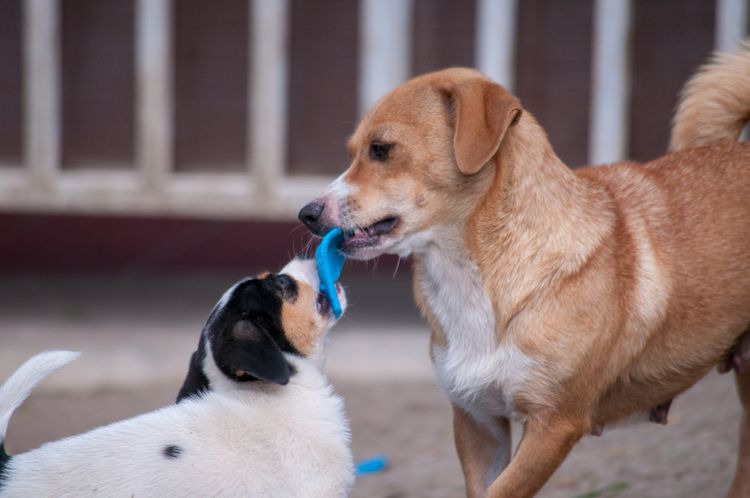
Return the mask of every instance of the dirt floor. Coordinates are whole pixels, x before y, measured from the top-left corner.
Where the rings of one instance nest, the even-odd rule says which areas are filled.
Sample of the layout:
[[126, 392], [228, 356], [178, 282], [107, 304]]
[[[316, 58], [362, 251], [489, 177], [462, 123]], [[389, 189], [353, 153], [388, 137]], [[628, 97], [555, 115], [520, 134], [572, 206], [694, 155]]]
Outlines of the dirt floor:
[[[81, 358], [46, 381], [18, 411], [10, 424], [7, 448], [16, 453], [48, 441], [172, 403], [206, 314], [229, 280], [133, 281], [66, 281], [0, 280], [0, 380], [32, 354], [44, 349], [63, 348], [84, 351]], [[443, 498], [463, 496], [462, 478], [453, 448], [449, 404], [434, 384], [427, 354], [428, 332], [415, 316], [408, 293], [408, 280], [384, 288], [370, 282], [351, 291], [352, 311], [338, 327], [329, 344], [327, 370], [337, 391], [344, 397], [352, 425], [354, 454], [357, 460], [384, 455], [390, 460], [389, 470], [359, 478], [351, 495], [356, 498]], [[668, 427], [646, 424], [606, 431], [602, 437], [587, 437], [580, 443], [539, 496], [546, 498], [709, 498], [723, 496], [733, 475], [740, 411], [731, 376], [713, 373], [674, 402]], [[376, 306], [355, 305], [373, 302]]]

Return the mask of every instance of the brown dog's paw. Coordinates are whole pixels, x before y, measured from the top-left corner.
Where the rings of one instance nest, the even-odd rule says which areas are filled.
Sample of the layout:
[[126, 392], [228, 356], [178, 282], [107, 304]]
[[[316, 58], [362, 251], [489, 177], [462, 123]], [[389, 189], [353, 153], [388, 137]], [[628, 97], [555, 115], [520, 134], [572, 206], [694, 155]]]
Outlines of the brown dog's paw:
[[672, 403], [672, 400], [670, 400], [661, 404], [656, 407], [651, 409], [649, 416], [650, 421], [658, 424], [665, 425], [668, 423], [668, 414], [670, 407]]

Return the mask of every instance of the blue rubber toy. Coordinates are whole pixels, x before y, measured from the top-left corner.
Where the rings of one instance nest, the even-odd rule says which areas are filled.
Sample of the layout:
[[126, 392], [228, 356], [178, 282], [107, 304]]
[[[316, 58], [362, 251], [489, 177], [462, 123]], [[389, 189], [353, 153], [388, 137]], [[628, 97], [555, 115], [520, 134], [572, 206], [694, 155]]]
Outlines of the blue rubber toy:
[[356, 466], [355, 471], [357, 476], [360, 476], [377, 473], [384, 471], [390, 466], [387, 457], [381, 455], [376, 457], [359, 462]]
[[341, 274], [345, 261], [345, 257], [338, 249], [346, 238], [342, 230], [338, 226], [327, 233], [317, 248], [315, 255], [320, 282], [320, 292], [326, 296], [330, 304], [335, 317], [339, 318], [342, 312], [341, 305], [337, 297], [335, 285]]

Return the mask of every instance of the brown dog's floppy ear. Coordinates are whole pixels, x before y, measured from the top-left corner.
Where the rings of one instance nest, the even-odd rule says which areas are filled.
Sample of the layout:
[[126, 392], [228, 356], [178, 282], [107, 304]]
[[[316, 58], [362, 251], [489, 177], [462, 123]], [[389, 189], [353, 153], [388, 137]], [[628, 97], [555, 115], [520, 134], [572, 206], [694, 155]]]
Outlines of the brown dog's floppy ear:
[[458, 84], [450, 83], [443, 88], [451, 99], [453, 105], [454, 121], [454, 153], [459, 170], [466, 175], [476, 174], [496, 153], [509, 127], [517, 122], [522, 112], [520, 101], [498, 85], [488, 80], [478, 77]]

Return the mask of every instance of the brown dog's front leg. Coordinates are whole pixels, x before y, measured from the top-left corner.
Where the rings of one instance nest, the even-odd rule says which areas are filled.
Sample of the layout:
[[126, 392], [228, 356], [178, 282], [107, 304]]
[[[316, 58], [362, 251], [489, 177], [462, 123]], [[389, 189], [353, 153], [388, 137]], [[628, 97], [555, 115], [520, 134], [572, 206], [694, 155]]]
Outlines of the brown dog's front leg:
[[493, 427], [487, 427], [479, 423], [462, 409], [454, 405], [453, 409], [454, 417], [454, 435], [456, 448], [464, 475], [467, 497], [472, 498], [484, 497], [487, 488], [507, 465], [510, 459], [511, 443], [510, 423], [507, 419], [503, 418], [497, 420]]
[[574, 419], [561, 417], [554, 417], [541, 420], [532, 419], [527, 422], [524, 429], [524, 434], [516, 453], [507, 468], [491, 486], [486, 494], [487, 498], [529, 498], [534, 496], [543, 486], [563, 461], [577, 441], [589, 430], [588, 424]]

